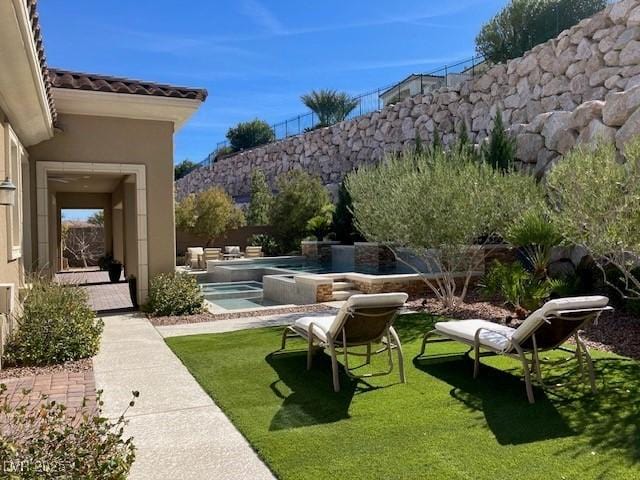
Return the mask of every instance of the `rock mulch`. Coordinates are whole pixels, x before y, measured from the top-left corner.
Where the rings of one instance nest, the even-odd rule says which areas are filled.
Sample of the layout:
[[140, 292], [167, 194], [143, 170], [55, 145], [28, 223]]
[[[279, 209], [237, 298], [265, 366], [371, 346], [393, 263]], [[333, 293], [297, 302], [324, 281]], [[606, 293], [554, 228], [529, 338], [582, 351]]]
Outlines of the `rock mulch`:
[[22, 367], [3, 366], [0, 372], [0, 382], [6, 383], [5, 380], [27, 377], [65, 373], [80, 373], [92, 370], [92, 361], [90, 358], [76, 361], [71, 361], [60, 364], [44, 366]]

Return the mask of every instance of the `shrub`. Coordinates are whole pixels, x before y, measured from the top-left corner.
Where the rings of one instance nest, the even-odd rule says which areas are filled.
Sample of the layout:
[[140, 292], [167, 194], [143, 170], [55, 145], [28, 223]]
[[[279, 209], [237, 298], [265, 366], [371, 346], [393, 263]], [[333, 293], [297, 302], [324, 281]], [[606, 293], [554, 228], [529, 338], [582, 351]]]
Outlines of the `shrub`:
[[[336, 235], [336, 240], [345, 243], [352, 244], [356, 242], [365, 240], [355, 227], [352, 210], [352, 200], [343, 180], [340, 186], [338, 193], [338, 199], [333, 216], [333, 228]], [[416, 150], [423, 151], [417, 143]]]
[[195, 195], [190, 195], [177, 204], [175, 214], [177, 227], [182, 230], [193, 234], [206, 237], [208, 246], [216, 238], [223, 236], [228, 231], [243, 226], [245, 222], [244, 214], [241, 209], [236, 206], [232, 198], [221, 188], [216, 187]]
[[527, 270], [519, 263], [503, 264], [499, 261], [495, 261], [484, 277], [480, 287], [489, 296], [498, 296], [521, 313], [529, 312], [538, 308], [555, 293], [563, 297], [570, 287], [566, 281], [561, 279], [539, 278], [533, 273]]
[[[619, 163], [614, 145], [601, 144], [591, 148], [580, 147], [573, 150], [547, 174], [546, 183], [552, 210], [551, 219], [558, 230], [568, 242], [585, 248], [608, 279], [607, 283], [624, 297], [630, 296], [640, 298], [640, 280], [633, 275], [640, 253], [640, 150], [640, 139], [638, 138], [625, 145], [626, 161]], [[623, 280], [622, 284], [609, 278], [612, 270], [617, 270]]]
[[[124, 413], [115, 421], [101, 416], [100, 407], [72, 418], [68, 416], [64, 405], [48, 400], [45, 395], [33, 400], [28, 390], [11, 395], [6, 394], [7, 387], [0, 383], [0, 424], [2, 428], [0, 439], [0, 468], [3, 474], [2, 478], [31, 480], [84, 479], [107, 480], [126, 479], [135, 458], [135, 449], [131, 438], [124, 440], [123, 429], [126, 424]], [[134, 399], [138, 397], [138, 392], [133, 392]], [[98, 393], [98, 405], [102, 405]], [[135, 405], [133, 399], [128, 406]]]
[[310, 233], [315, 236], [318, 241], [322, 241], [331, 231], [334, 212], [335, 212], [335, 208], [333, 204], [329, 203], [322, 207], [319, 213], [307, 222], [307, 228]]
[[226, 135], [234, 152], [255, 147], [275, 141], [275, 135], [273, 130], [269, 124], [264, 121], [257, 119], [251, 121], [238, 123], [235, 127], [229, 129]]
[[98, 351], [100, 338], [103, 328], [103, 320], [96, 319], [94, 313], [88, 305], [88, 299], [85, 291], [77, 287], [60, 285], [44, 279], [35, 279], [27, 294], [18, 321], [18, 327], [15, 332], [9, 339], [5, 353], [7, 362], [11, 364], [24, 365], [43, 365], [59, 363], [91, 357]]
[[504, 127], [501, 113], [498, 111], [494, 120], [494, 124], [488, 142], [483, 145], [482, 152], [482, 159], [495, 169], [503, 171], [507, 171], [511, 169], [515, 158], [516, 149], [515, 144], [515, 140], [509, 136]]
[[[466, 295], [468, 285], [474, 271], [480, 269], [484, 261], [484, 251], [474, 245], [480, 237], [489, 240], [502, 233], [512, 221], [522, 215], [522, 205], [540, 205], [544, 201], [542, 191], [531, 176], [514, 172], [508, 174], [495, 170], [483, 162], [479, 163], [463, 152], [455, 150], [450, 152], [434, 152], [427, 155], [406, 154], [399, 158], [391, 157], [377, 166], [365, 166], [347, 176], [347, 187], [353, 199], [353, 210], [357, 228], [369, 241], [381, 243], [396, 251], [406, 249], [417, 259], [442, 275], [436, 281], [428, 275], [421, 276], [429, 288], [447, 307], [452, 307]], [[461, 289], [456, 280], [457, 274], [462, 274], [464, 283]]]
[[185, 176], [197, 167], [197, 164], [188, 159], [186, 159], [179, 163], [174, 166], [174, 180], [178, 180]]
[[482, 28], [476, 39], [476, 44], [478, 52], [491, 62], [500, 63], [521, 56], [528, 50], [556, 36], [562, 31], [576, 24], [581, 20], [588, 17], [605, 8], [608, 0], [512, 0], [503, 10], [486, 24]]
[[318, 178], [300, 170], [292, 170], [279, 178], [277, 183], [278, 192], [275, 197], [271, 212], [271, 224], [274, 230], [274, 236], [286, 252], [297, 249], [301, 241], [307, 233], [309, 220], [321, 213], [321, 209], [330, 202], [328, 193]]
[[203, 312], [204, 306], [204, 298], [194, 276], [184, 273], [173, 273], [169, 274], [158, 274], [150, 281], [149, 298], [147, 309], [153, 316], [190, 315]]
[[278, 254], [280, 250], [280, 247], [278, 243], [272, 236], [264, 234], [256, 234], [251, 236], [248, 240], [248, 245], [255, 246], [262, 246], [262, 252], [267, 256], [273, 256]]
[[247, 223], [250, 225], [267, 225], [269, 222], [269, 216], [271, 207], [273, 200], [273, 196], [264, 174], [261, 169], [253, 169], [251, 177], [251, 183], [250, 200], [247, 212]]

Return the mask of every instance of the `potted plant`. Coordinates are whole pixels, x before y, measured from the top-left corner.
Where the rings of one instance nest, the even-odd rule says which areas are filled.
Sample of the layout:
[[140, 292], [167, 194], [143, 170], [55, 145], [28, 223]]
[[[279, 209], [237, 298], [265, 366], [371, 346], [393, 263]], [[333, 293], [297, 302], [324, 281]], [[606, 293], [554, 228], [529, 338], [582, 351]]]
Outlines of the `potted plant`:
[[107, 271], [109, 267], [109, 265], [114, 261], [114, 257], [109, 253], [106, 253], [106, 254], [100, 257], [97, 262], [99, 267], [101, 271]]
[[122, 263], [116, 260], [112, 260], [108, 265], [107, 269], [110, 281], [113, 283], [119, 282], [122, 273], [123, 267]]

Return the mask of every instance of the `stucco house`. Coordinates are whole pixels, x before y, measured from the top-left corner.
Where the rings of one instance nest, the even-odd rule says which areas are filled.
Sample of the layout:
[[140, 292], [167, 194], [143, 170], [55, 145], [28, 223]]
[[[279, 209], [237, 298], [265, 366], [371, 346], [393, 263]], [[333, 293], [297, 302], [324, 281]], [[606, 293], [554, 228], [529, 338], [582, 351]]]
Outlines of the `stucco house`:
[[11, 190], [11, 183], [16, 187], [13, 205], [0, 205], [0, 313], [9, 313], [29, 271], [56, 272], [60, 267], [60, 210], [67, 208], [88, 208], [105, 209], [105, 248], [124, 264], [126, 274], [137, 277], [139, 302], [143, 302], [147, 295], [149, 278], [156, 274], [174, 270], [175, 238], [173, 199], [173, 135], [206, 99], [207, 91], [101, 75], [47, 68], [35, 0], [1, 0], [0, 5], [0, 177], [10, 182], [0, 186], [0, 197]]

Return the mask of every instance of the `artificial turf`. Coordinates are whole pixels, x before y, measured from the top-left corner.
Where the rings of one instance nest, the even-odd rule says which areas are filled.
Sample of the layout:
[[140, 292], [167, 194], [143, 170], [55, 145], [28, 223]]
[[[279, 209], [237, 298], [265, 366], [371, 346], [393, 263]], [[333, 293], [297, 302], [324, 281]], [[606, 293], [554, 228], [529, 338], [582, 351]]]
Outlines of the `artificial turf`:
[[[330, 362], [325, 354], [317, 354], [312, 371], [306, 372], [305, 343], [292, 339], [284, 352], [279, 352], [281, 327], [218, 334], [168, 338], [167, 343], [241, 432], [279, 479], [511, 479], [582, 479], [619, 480], [640, 478], [640, 363], [609, 354], [594, 353], [599, 392], [595, 396], [580, 385], [566, 386], [547, 392], [535, 388], [536, 405], [527, 402], [518, 362], [501, 357], [484, 357], [479, 380], [472, 380], [472, 361], [464, 356], [465, 346], [449, 342], [430, 345], [427, 359], [416, 360], [422, 335], [433, 319], [425, 315], [403, 315], [396, 324], [406, 357], [407, 384], [398, 384], [397, 369], [389, 376], [356, 382], [341, 374], [342, 392], [335, 394], [331, 386]], [[384, 367], [384, 359], [379, 359], [367, 368]], [[576, 373], [571, 366], [551, 374]]]

